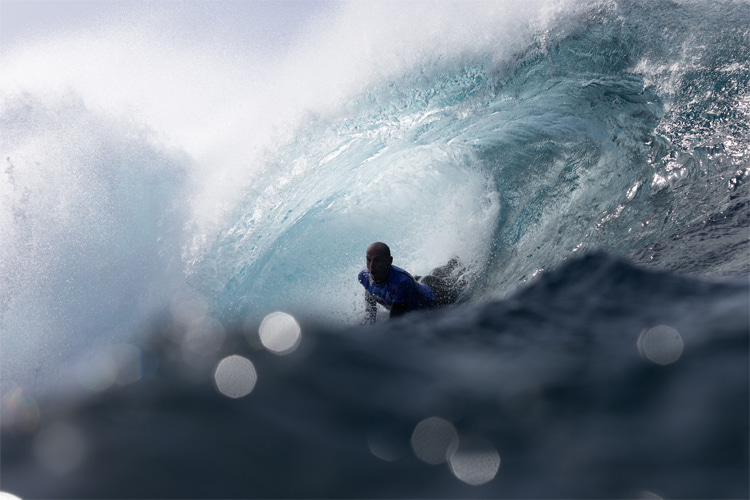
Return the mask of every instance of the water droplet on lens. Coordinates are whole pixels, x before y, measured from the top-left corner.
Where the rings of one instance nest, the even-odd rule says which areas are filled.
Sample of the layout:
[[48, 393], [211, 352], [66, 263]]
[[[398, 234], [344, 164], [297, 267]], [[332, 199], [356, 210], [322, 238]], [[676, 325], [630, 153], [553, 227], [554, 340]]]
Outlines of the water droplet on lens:
[[117, 379], [117, 367], [113, 358], [106, 351], [102, 350], [91, 353], [89, 358], [81, 361], [77, 366], [76, 372], [79, 383], [84, 387], [92, 391], [103, 391], [111, 387]]
[[35, 399], [23, 388], [18, 387], [2, 397], [0, 408], [0, 425], [5, 429], [27, 433], [35, 431], [40, 422], [41, 416], [40, 411]]
[[294, 317], [286, 313], [280, 312], [275, 312], [266, 316], [263, 320], [259, 328], [260, 339], [264, 346], [270, 351], [276, 354], [283, 355], [293, 352], [299, 344], [301, 337], [301, 329]]
[[459, 438], [454, 427], [450, 422], [439, 417], [431, 417], [422, 421], [418, 424], [413, 432], [411, 439], [411, 445], [417, 457], [426, 462], [435, 465], [445, 462], [447, 458], [447, 453], [450, 447]]
[[468, 484], [476, 486], [489, 482], [495, 477], [499, 469], [501, 461], [500, 456], [493, 444], [481, 437], [466, 437], [454, 442], [448, 452], [448, 463], [451, 470], [458, 479]]
[[143, 377], [142, 350], [131, 344], [121, 343], [99, 348], [90, 352], [88, 356], [79, 362], [76, 368], [76, 372], [79, 383], [84, 387], [92, 391], [103, 391], [116, 384], [125, 385], [137, 382]]
[[208, 311], [208, 307], [205, 301], [199, 297], [195, 296], [178, 296], [173, 299], [171, 306], [173, 317], [176, 322], [183, 326], [188, 326], [194, 321], [206, 315]]
[[130, 344], [123, 343], [114, 346], [110, 349], [111, 355], [117, 366], [117, 383], [121, 385], [125, 385], [137, 382], [141, 380], [143, 374], [142, 359], [142, 353], [140, 348]]
[[653, 328], [645, 330], [641, 333], [638, 339], [637, 344], [638, 349], [642, 356], [657, 364], [666, 365], [675, 362], [680, 358], [683, 351], [684, 345], [683, 341], [678, 331], [668, 326], [660, 325]]
[[406, 449], [405, 443], [400, 442], [398, 436], [386, 429], [376, 429], [369, 432], [367, 438], [368, 446], [372, 454], [383, 461], [390, 462], [400, 459]]
[[76, 469], [84, 459], [86, 452], [86, 442], [81, 432], [70, 424], [58, 422], [40, 431], [33, 444], [34, 455], [40, 463], [51, 472], [58, 475], [65, 475]]
[[216, 353], [220, 349], [224, 342], [225, 338], [225, 334], [223, 326], [217, 319], [206, 316], [204, 316], [191, 323], [185, 335], [182, 344], [184, 358], [187, 360], [191, 359], [191, 355], [206, 356]]
[[239, 355], [233, 355], [223, 359], [217, 366], [214, 375], [214, 379], [218, 390], [223, 394], [231, 398], [240, 398], [250, 393], [253, 389], [257, 380], [257, 374], [251, 361]]

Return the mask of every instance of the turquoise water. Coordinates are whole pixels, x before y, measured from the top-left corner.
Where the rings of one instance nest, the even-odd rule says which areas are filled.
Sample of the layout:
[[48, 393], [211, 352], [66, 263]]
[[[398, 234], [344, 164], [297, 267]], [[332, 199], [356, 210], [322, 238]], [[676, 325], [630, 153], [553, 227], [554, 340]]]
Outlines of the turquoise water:
[[[562, 13], [549, 24], [518, 36], [525, 44], [510, 51], [504, 46], [459, 51], [419, 59], [399, 75], [374, 84], [327, 116], [302, 122], [293, 140], [274, 149], [267, 161], [268, 173], [250, 191], [207, 252], [209, 280], [222, 309], [253, 315], [284, 306], [298, 312], [350, 321], [359, 311], [351, 298], [357, 287], [351, 278], [362, 265], [362, 251], [372, 239], [390, 242], [398, 262], [422, 275], [456, 253], [472, 266], [477, 279], [467, 301], [500, 298], [541, 272], [576, 254], [600, 248], [627, 257], [723, 210], [748, 196], [742, 185], [748, 175], [747, 90], [748, 8], [744, 3], [711, 5], [623, 2], [596, 4], [580, 11]], [[748, 274], [747, 254], [735, 253], [698, 269], [680, 269], [681, 254], [661, 257], [662, 268], [705, 275]], [[644, 253], [637, 258], [647, 264], [651, 256]]]

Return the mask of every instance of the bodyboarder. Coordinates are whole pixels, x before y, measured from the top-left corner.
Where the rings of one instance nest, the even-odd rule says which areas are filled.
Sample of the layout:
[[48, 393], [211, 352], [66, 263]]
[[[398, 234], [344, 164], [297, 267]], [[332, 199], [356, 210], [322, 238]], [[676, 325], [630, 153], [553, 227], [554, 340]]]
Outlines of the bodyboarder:
[[430, 275], [416, 278], [402, 268], [394, 266], [389, 247], [385, 243], [375, 242], [368, 247], [366, 253], [367, 268], [360, 272], [358, 278], [365, 290], [365, 323], [374, 323], [377, 315], [377, 304], [380, 304], [390, 311], [391, 319], [412, 311], [433, 309], [454, 303], [465, 285], [464, 279], [456, 276], [456, 272], [461, 266], [458, 258], [454, 257], [444, 266], [434, 269]]

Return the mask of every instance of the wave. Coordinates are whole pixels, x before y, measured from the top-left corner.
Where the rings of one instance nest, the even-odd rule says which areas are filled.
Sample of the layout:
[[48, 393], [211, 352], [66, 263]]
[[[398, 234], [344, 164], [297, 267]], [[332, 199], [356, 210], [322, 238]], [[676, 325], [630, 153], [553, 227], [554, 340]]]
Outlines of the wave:
[[[293, 140], [270, 153], [267, 176], [251, 190], [209, 252], [211, 293], [219, 296], [220, 309], [253, 316], [282, 305], [302, 314], [341, 315], [350, 321], [356, 314], [354, 274], [361, 265], [361, 251], [371, 239], [391, 242], [398, 260], [421, 274], [457, 253], [471, 263], [478, 277], [467, 301], [502, 298], [519, 285], [577, 253], [601, 248], [651, 264], [652, 256], [646, 250], [730, 209], [745, 215], [748, 127], [734, 118], [747, 117], [746, 9], [740, 4], [599, 3], [581, 14], [557, 20], [556, 31], [535, 32], [527, 46], [501, 57], [493, 50], [455, 53], [421, 60], [402, 74], [378, 83], [345, 104], [339, 112], [302, 123]], [[741, 250], [685, 271], [706, 276], [749, 272]], [[681, 272], [677, 252], [672, 258], [661, 253], [660, 264]], [[332, 281], [340, 284], [321, 294], [318, 285]], [[747, 223], [747, 215], [738, 216], [733, 233]], [[706, 25], [698, 32], [692, 28], [699, 18]], [[746, 238], [735, 243], [746, 249]]]
[[457, 254], [473, 269], [473, 282], [463, 302], [482, 303], [503, 298], [566, 259], [594, 249], [604, 249], [644, 265], [711, 278], [750, 274], [747, 256], [748, 96], [748, 10], [744, 2], [606, 2], [529, 2], [520, 7], [507, 2], [419, 4], [402, 10], [384, 2], [370, 10], [357, 3], [344, 5], [332, 20], [323, 17], [275, 65], [243, 48], [199, 47], [159, 27], [102, 27], [68, 38], [49, 37], [5, 53], [1, 111], [3, 156], [0, 326], [4, 329], [3, 379], [32, 378], [60, 363], [71, 363], [84, 346], [126, 338], [173, 298], [196, 294], [212, 315], [226, 321], [257, 321], [270, 311], [285, 310], [298, 317], [349, 325], [358, 321], [363, 306], [355, 275], [363, 265], [363, 249], [375, 239], [389, 242], [400, 266], [420, 275]]
[[[29, 497], [430, 497], [434, 498], [645, 497], [748, 497], [748, 315], [750, 164], [750, 10], [746, 1], [545, 1], [352, 3], [330, 5], [308, 19], [307, 27], [279, 45], [228, 35], [259, 3], [213, 2], [197, 14], [191, 4], [128, 4], [129, 11], [78, 31], [16, 42], [0, 54], [0, 153], [0, 309], [3, 487]], [[356, 279], [368, 243], [388, 242], [399, 266], [420, 275], [457, 254], [469, 268], [470, 285], [456, 307], [359, 327], [365, 302]], [[274, 332], [274, 319], [288, 328]]]

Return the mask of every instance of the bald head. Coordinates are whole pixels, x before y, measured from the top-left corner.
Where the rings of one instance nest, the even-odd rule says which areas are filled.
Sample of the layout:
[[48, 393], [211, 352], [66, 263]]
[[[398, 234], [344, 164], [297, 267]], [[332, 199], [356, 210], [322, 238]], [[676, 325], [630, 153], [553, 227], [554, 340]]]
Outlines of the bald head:
[[390, 267], [393, 260], [391, 256], [389, 247], [385, 243], [377, 242], [370, 245], [367, 249], [366, 253], [367, 267], [373, 280], [378, 283], [381, 283], [387, 280], [390, 273]]
[[385, 257], [391, 257], [390, 250], [388, 246], [384, 243], [380, 242], [375, 242], [370, 245], [367, 249], [368, 254], [384, 256]]

